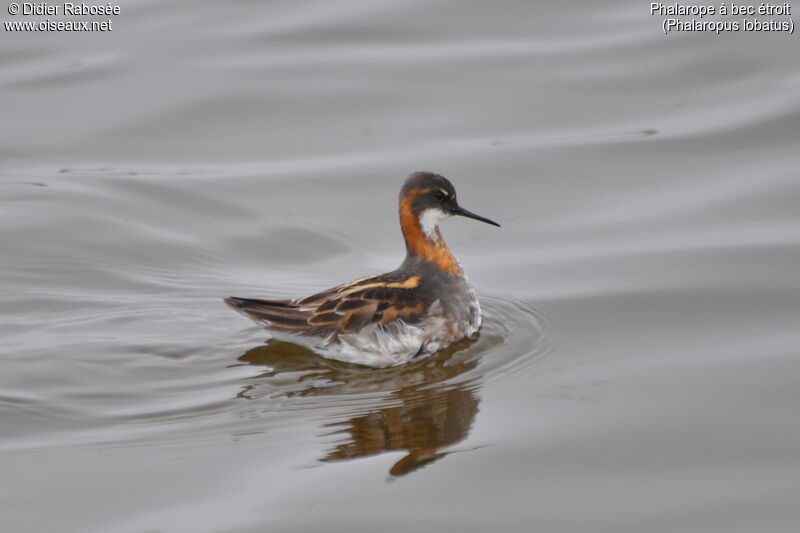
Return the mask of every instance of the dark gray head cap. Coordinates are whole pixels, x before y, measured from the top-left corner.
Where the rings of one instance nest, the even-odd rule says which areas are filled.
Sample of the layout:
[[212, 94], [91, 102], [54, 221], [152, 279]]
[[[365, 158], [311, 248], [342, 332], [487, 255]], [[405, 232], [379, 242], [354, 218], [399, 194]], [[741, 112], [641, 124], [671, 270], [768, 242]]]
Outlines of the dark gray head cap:
[[406, 197], [409, 191], [416, 189], [428, 189], [437, 190], [441, 189], [447, 192], [448, 196], [455, 197], [455, 190], [452, 184], [448, 179], [441, 175], [425, 171], [419, 171], [409, 175], [400, 191], [400, 200]]

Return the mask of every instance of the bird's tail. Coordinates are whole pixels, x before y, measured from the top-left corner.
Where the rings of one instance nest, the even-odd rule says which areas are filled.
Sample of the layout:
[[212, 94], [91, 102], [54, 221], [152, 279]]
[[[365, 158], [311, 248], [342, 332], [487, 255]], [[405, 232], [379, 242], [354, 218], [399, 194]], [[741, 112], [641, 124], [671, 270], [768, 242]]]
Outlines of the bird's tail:
[[301, 333], [307, 332], [311, 327], [308, 321], [309, 311], [303, 309], [287, 300], [267, 300], [232, 297], [228, 297], [223, 299], [228, 306], [260, 324], [273, 330], [286, 332]]

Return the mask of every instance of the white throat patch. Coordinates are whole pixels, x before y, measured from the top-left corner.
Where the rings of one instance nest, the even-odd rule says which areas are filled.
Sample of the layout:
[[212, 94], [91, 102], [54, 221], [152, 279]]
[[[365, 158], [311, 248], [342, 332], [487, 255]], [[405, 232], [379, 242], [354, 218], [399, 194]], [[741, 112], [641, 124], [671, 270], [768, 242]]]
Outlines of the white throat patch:
[[435, 241], [437, 239], [436, 234], [436, 230], [440, 221], [448, 217], [449, 215], [443, 211], [437, 208], [431, 208], [424, 210], [420, 217], [420, 224], [422, 229], [425, 234], [431, 241]]

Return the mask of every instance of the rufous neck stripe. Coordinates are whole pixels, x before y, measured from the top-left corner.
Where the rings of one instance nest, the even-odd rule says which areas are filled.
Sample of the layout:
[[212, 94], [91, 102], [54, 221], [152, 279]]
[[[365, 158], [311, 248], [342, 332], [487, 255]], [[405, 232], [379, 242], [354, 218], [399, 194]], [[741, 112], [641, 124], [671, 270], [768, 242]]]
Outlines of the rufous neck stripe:
[[421, 227], [417, 214], [413, 211], [412, 202], [417, 195], [427, 193], [431, 189], [411, 189], [400, 202], [399, 209], [401, 228], [405, 239], [408, 253], [433, 263], [441, 270], [460, 276], [462, 272], [458, 262], [451, 252], [442, 238], [432, 240], [427, 237]]

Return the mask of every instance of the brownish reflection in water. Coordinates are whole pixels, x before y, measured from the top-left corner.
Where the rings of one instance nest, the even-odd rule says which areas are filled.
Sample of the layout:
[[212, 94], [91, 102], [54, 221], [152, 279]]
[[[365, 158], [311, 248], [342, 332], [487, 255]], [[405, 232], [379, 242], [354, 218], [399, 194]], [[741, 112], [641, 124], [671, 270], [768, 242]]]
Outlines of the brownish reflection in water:
[[[265, 345], [250, 350], [238, 359], [243, 363], [266, 366], [270, 369], [238, 393], [241, 398], [255, 399], [265, 395], [257, 392], [271, 380], [281, 381], [271, 385], [288, 397], [364, 395], [365, 401], [354, 416], [326, 424], [343, 440], [327, 452], [321, 461], [334, 461], [378, 454], [387, 451], [407, 450], [407, 455], [394, 464], [389, 473], [394, 476], [404, 475], [447, 455], [445, 449], [466, 438], [478, 412], [479, 398], [477, 392], [479, 380], [466, 378], [464, 374], [476, 367], [479, 360], [475, 354], [467, 355], [465, 349], [475, 342], [477, 338], [461, 342], [426, 359], [397, 368], [369, 369], [323, 359], [303, 347], [274, 340]], [[292, 380], [279, 379], [295, 373]], [[376, 408], [370, 410], [368, 402], [376, 403]]]
[[404, 475], [446, 455], [442, 450], [466, 438], [478, 411], [479, 401], [474, 391], [457, 385], [449, 390], [399, 391], [396, 396], [404, 402], [399, 406], [379, 409], [332, 425], [341, 427], [342, 433], [347, 434], [347, 440], [328, 452], [323, 460], [332, 461], [376, 454], [393, 450], [407, 450], [408, 454], [393, 465], [389, 472], [393, 476]]

